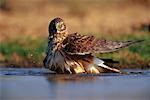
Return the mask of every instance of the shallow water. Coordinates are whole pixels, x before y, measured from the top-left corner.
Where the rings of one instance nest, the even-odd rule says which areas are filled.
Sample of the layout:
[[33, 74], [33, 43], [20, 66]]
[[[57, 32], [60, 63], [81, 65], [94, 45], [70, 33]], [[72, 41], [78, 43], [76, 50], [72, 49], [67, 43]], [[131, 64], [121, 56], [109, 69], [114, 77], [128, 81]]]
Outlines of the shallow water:
[[46, 69], [30, 68], [31, 69], [9, 68], [1, 68], [0, 71], [0, 100], [114, 100], [118, 99], [135, 100], [150, 100], [150, 70], [125, 70], [132, 73], [125, 75], [111, 73], [96, 75], [87, 75], [83, 74], [77, 75], [57, 75], [50, 71]]

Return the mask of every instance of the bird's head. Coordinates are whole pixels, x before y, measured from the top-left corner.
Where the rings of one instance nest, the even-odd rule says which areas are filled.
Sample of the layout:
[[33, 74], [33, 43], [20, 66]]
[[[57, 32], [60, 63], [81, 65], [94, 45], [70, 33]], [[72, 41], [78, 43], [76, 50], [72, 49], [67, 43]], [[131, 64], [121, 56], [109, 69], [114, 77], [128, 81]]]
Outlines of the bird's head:
[[66, 26], [64, 22], [61, 18], [56, 18], [52, 20], [49, 25], [49, 33], [59, 33], [66, 30]]
[[57, 46], [62, 43], [65, 38], [67, 37], [68, 33], [67, 28], [64, 22], [61, 18], [56, 18], [52, 20], [49, 25], [49, 41], [57, 45]]

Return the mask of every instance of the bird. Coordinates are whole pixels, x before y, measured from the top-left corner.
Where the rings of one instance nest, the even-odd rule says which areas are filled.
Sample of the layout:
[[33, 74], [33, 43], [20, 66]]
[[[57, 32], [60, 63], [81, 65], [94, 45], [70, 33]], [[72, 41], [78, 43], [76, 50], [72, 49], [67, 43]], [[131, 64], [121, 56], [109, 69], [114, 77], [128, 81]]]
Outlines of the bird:
[[49, 30], [48, 42], [48, 46], [47, 46], [45, 59], [43, 61], [44, 67], [49, 69], [59, 74], [84, 74], [82, 73], [91, 74], [99, 74], [103, 72], [105, 70], [118, 73], [122, 73], [122, 71], [116, 68], [115, 68], [108, 66], [104, 60], [99, 58], [94, 55], [98, 54], [109, 53], [119, 50], [121, 48], [127, 47], [128, 46], [142, 41], [143, 40], [129, 41], [112, 41], [104, 39], [100, 39], [96, 38], [92, 35], [84, 35], [77, 33], [73, 33], [69, 34], [67, 27], [63, 19], [58, 17], [56, 17], [49, 23], [48, 32]]

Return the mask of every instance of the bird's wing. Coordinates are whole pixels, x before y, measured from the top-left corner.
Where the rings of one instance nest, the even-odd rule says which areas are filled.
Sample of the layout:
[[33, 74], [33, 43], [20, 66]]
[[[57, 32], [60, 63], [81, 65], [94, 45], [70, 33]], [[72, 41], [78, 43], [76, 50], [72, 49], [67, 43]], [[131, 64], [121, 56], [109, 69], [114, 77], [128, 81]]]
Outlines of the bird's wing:
[[77, 33], [73, 33], [75, 34], [70, 34], [64, 41], [64, 45], [65, 45], [63, 49], [66, 52], [70, 54], [77, 54], [81, 55], [95, 53], [107, 53], [116, 51], [121, 48], [123, 48], [132, 44], [139, 42], [142, 42], [140, 41], [123, 41], [125, 42], [117, 41], [110, 41], [106, 40], [102, 39], [104, 40], [97, 39], [93, 36], [81, 35]]

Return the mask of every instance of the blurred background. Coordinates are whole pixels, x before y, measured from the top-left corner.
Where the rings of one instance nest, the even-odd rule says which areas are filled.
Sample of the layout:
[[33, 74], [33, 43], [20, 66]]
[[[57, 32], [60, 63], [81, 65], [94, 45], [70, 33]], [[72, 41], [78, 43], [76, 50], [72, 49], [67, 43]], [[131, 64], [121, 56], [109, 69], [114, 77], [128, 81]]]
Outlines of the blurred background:
[[48, 31], [48, 27], [49, 23], [53, 18], [58, 17], [63, 18], [68, 27], [69, 33], [78, 32], [81, 34], [92, 34], [98, 38], [103, 38], [111, 40], [138, 40], [144, 39], [144, 42], [128, 48], [124, 49], [121, 51], [109, 54], [100, 54], [96, 56], [107, 58], [112, 58], [121, 62], [117, 65], [121, 68], [150, 68], [150, 0], [0, 0], [0, 67], [43, 67], [43, 60], [45, 56], [45, 52], [47, 45]]

